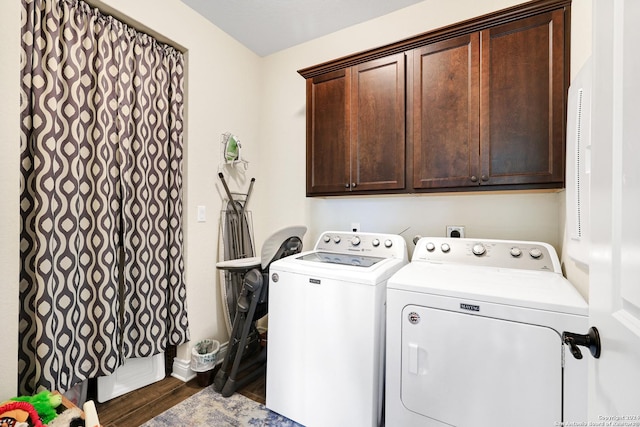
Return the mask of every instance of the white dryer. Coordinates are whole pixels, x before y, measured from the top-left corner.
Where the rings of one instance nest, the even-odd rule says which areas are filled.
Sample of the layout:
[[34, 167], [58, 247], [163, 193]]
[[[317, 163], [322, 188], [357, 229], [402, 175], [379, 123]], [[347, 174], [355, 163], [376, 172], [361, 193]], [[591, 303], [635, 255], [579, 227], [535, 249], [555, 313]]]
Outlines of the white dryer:
[[406, 243], [401, 236], [385, 234], [341, 232], [325, 232], [319, 238], [313, 250], [276, 261], [270, 266], [269, 312], [267, 364], [266, 407], [308, 427], [320, 426], [376, 427], [382, 424], [384, 369], [385, 309], [386, 283], [390, 276], [408, 263]]
[[388, 280], [387, 303], [386, 423], [388, 427], [413, 426], [500, 427], [523, 426], [535, 427], [565, 425], [571, 422], [584, 422], [587, 418], [587, 361], [575, 359], [563, 344], [562, 333], [568, 331], [583, 334], [588, 330], [588, 307], [583, 298], [562, 275], [556, 252], [549, 244], [534, 242], [436, 238], [422, 238], [417, 244], [411, 262]]

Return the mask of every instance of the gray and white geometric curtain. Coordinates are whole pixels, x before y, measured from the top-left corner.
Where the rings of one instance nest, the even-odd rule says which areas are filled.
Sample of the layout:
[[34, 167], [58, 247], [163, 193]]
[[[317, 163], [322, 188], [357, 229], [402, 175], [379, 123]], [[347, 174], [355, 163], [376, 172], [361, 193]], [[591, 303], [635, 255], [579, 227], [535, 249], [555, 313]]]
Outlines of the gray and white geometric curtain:
[[19, 393], [29, 394], [42, 388], [65, 391], [82, 380], [113, 373], [127, 358], [151, 356], [165, 350], [168, 344], [177, 345], [189, 341], [183, 259], [182, 200], [184, 59], [178, 51], [77, 0], [22, 0], [21, 115], [21, 239]]

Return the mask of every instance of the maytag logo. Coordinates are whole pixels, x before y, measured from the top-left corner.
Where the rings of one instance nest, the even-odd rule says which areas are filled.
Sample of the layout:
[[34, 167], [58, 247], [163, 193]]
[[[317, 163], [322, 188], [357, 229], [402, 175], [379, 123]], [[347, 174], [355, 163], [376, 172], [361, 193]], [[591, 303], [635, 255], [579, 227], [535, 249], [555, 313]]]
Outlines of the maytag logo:
[[312, 284], [319, 284], [317, 285], [321, 284], [321, 280], [312, 278], [309, 278], [309, 282]]
[[461, 309], [470, 311], [479, 312], [480, 310], [480, 306], [478, 305], [473, 305], [464, 303], [460, 303], [460, 307]]

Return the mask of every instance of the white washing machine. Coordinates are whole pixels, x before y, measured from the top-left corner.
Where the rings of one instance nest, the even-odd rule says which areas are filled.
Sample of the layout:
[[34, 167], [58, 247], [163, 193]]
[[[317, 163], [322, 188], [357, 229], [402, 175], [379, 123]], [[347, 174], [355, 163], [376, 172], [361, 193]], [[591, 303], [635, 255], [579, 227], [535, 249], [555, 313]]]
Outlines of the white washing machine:
[[588, 307], [583, 298], [562, 275], [556, 252], [549, 244], [534, 242], [436, 238], [421, 238], [417, 244], [411, 263], [400, 270], [387, 282], [386, 426], [533, 427], [566, 425], [587, 420], [587, 361], [575, 359], [563, 344], [562, 335], [565, 331], [583, 334], [588, 330]]
[[308, 427], [321, 426], [379, 426], [382, 422], [384, 371], [385, 308], [386, 284], [390, 276], [408, 263], [406, 243], [399, 235], [341, 232], [325, 232], [319, 238], [313, 250], [279, 260], [273, 263], [270, 268], [266, 401], [267, 408]]

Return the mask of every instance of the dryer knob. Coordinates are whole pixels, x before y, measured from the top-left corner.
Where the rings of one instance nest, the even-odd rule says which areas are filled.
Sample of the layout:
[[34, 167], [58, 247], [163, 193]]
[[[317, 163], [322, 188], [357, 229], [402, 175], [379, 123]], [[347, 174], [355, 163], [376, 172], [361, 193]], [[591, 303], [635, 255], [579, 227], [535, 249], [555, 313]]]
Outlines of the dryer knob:
[[427, 251], [432, 252], [435, 250], [435, 244], [431, 242], [428, 242], [426, 245], [426, 247]]
[[323, 240], [325, 243], [329, 243], [331, 239], [332, 238], [328, 235], [324, 235], [323, 238]]
[[441, 248], [442, 252], [447, 253], [450, 251], [450, 245], [446, 243], [443, 243], [441, 246]]
[[476, 256], [481, 256], [485, 254], [486, 253], [486, 249], [484, 245], [480, 243], [478, 243], [474, 245], [473, 244], [472, 251]]
[[372, 245], [375, 247], [378, 247], [380, 244], [379, 238], [378, 240], [377, 238], [372, 241]]
[[386, 241], [385, 239], [384, 246], [387, 248], [391, 248], [393, 244], [392, 240], [388, 239]]
[[333, 239], [336, 244], [340, 243], [341, 239], [340, 236], [335, 236]]
[[512, 247], [510, 251], [511, 256], [515, 258], [517, 258], [521, 256], [522, 252], [520, 248], [516, 247]]

